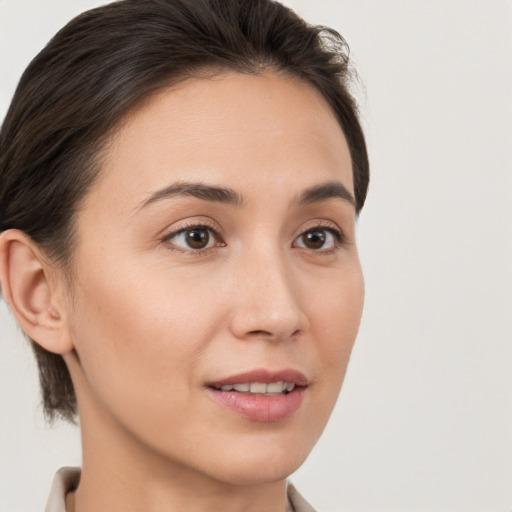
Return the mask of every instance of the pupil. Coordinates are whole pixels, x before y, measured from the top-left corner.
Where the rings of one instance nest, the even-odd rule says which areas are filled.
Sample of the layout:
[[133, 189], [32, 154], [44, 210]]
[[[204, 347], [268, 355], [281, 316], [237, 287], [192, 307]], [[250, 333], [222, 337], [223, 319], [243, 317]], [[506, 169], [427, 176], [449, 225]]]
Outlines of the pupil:
[[207, 246], [209, 241], [209, 234], [208, 230], [200, 229], [195, 229], [187, 232], [187, 243], [190, 247], [195, 249], [199, 249], [203, 248]]
[[324, 231], [310, 231], [304, 235], [304, 242], [306, 246], [312, 249], [318, 249], [322, 247], [325, 243], [326, 237]]

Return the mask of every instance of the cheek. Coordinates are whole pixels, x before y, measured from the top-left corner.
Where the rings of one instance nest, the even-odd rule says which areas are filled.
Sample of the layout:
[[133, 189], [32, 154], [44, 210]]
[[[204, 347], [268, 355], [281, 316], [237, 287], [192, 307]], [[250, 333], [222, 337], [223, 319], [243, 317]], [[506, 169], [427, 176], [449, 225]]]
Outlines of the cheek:
[[304, 354], [303, 364], [313, 361], [317, 362], [314, 380], [311, 389], [310, 411], [305, 419], [304, 427], [309, 432], [311, 440], [316, 441], [325, 427], [337, 400], [345, 375], [350, 356], [356, 337], [362, 313], [364, 297], [364, 282], [359, 264], [355, 263], [350, 269], [345, 268], [332, 277], [324, 286], [318, 288], [316, 293], [310, 293], [308, 314], [310, 321], [310, 342]]
[[315, 306], [315, 313], [311, 316], [316, 318], [315, 327], [317, 331], [315, 338], [319, 353], [322, 360], [325, 373], [329, 376], [330, 384], [337, 395], [342, 383], [351, 353], [357, 334], [362, 314], [364, 299], [364, 281], [359, 263], [355, 262], [353, 266], [337, 279], [333, 279], [322, 293], [313, 302]]
[[321, 318], [320, 324], [325, 330], [325, 340], [336, 340], [354, 341], [358, 331], [363, 309], [364, 297], [364, 280], [359, 263], [356, 259], [349, 267], [345, 268], [326, 282], [321, 292], [316, 294], [312, 302], [315, 312], [310, 316]]
[[199, 298], [207, 295], [206, 289], [200, 295], [195, 288], [184, 285], [179, 279], [167, 280], [163, 271], [154, 270], [145, 274], [132, 271], [132, 266], [125, 268], [119, 263], [115, 266], [101, 265], [107, 271], [79, 274], [86, 277], [76, 291], [76, 307], [72, 325], [76, 349], [81, 361], [83, 372], [90, 386], [98, 396], [112, 403], [121, 403], [128, 392], [133, 399], [154, 396], [171, 389], [186, 391], [187, 386], [194, 377], [194, 368], [199, 355], [215, 327], [211, 314], [205, 314], [206, 309]]

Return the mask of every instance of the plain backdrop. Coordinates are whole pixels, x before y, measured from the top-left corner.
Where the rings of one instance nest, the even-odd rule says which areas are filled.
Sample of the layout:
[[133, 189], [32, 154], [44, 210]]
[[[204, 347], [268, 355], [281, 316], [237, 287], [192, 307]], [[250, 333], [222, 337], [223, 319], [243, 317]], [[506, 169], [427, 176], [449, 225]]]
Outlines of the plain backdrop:
[[[302, 493], [320, 512], [359, 511], [511, 512], [512, 508], [512, 3], [508, 0], [288, 0], [288, 4], [311, 22], [334, 26], [347, 40], [364, 86], [357, 90], [371, 155], [373, 185], [359, 222], [359, 243], [367, 287], [365, 313], [341, 396], [327, 429], [307, 462], [291, 479]], [[45, 425], [39, 404], [37, 376], [31, 353], [2, 302], [0, 309], [0, 512], [25, 512], [43, 510], [53, 473], [59, 466], [81, 464], [78, 429], [60, 424], [51, 429]], [[0, 0], [0, 118], [4, 115], [20, 75], [32, 57], [62, 25], [79, 12], [102, 3], [89, 0]]]

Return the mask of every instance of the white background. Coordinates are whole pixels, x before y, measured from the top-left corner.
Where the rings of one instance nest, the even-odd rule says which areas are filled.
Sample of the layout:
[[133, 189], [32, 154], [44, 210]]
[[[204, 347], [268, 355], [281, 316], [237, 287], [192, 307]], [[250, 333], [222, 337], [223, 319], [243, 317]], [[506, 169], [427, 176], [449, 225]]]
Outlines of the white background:
[[[508, 0], [291, 0], [287, 3], [312, 22], [335, 26], [347, 39], [366, 90], [359, 92], [373, 169], [371, 191], [359, 224], [359, 241], [367, 285], [365, 315], [341, 397], [326, 432], [305, 465], [291, 478], [299, 489], [321, 512], [350, 511], [510, 512], [512, 508], [512, 3]], [[36, 370], [29, 351], [2, 302], [0, 306], [0, 512], [42, 511], [52, 476], [58, 466], [80, 463], [79, 436], [75, 428], [59, 425], [50, 430], [44, 424], [38, 402]], [[2, 118], [24, 67], [55, 31], [74, 15], [101, 2], [86, 0], [0, 0], [0, 114]]]

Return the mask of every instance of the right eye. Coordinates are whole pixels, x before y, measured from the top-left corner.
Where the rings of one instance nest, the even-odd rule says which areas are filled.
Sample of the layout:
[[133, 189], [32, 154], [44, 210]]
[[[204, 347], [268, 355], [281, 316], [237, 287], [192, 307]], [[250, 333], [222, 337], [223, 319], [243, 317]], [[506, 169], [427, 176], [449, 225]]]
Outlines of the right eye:
[[198, 251], [210, 248], [220, 244], [218, 234], [210, 227], [203, 225], [198, 225], [181, 229], [166, 236], [163, 240], [164, 242], [169, 243], [179, 249]]

